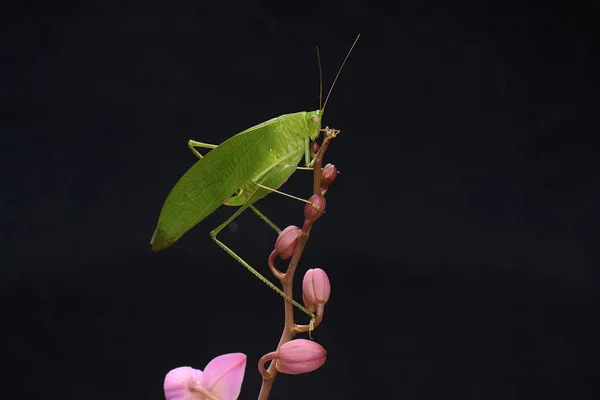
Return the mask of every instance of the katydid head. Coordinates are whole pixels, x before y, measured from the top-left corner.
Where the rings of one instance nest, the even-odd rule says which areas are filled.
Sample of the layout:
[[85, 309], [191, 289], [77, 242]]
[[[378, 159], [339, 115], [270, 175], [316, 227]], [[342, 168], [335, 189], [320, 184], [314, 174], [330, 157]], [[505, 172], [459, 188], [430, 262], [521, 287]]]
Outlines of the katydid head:
[[355, 40], [342, 63], [331, 86], [324, 103], [322, 103], [322, 72], [320, 60], [320, 55], [318, 47], [316, 47], [319, 70], [319, 109], [315, 111], [305, 113], [307, 119], [306, 122], [309, 129], [309, 136], [312, 141], [317, 139], [321, 131], [321, 122], [324, 111], [330, 96], [340, 74], [347, 60], [358, 40], [360, 36], [359, 34]]
[[309, 136], [312, 142], [319, 136], [321, 129], [321, 111], [319, 110], [314, 111], [306, 112], [306, 116], [307, 120], [306, 122], [309, 129]]

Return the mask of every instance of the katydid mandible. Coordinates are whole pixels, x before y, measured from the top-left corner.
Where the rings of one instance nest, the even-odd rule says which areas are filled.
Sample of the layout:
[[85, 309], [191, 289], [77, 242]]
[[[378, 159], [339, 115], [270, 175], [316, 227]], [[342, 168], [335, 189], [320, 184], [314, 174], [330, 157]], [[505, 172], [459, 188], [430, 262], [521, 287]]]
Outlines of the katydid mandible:
[[[273, 229], [279, 233], [280, 229], [254, 207], [254, 203], [272, 192], [287, 194], [277, 191], [297, 169], [311, 169], [312, 163], [310, 151], [310, 142], [315, 140], [321, 131], [321, 120], [333, 88], [348, 58], [360, 36], [358, 35], [346, 56], [336, 76], [323, 105], [319, 104], [319, 109], [314, 111], [305, 111], [282, 115], [247, 129], [228, 139], [219, 145], [214, 145], [191, 140], [187, 143], [191, 150], [199, 159], [180, 179], [170, 192], [162, 208], [157, 225], [151, 240], [152, 251], [160, 251], [170, 246], [192, 228], [222, 205], [240, 207], [234, 214], [210, 233], [211, 238], [220, 247], [278, 293], [284, 294], [217, 238], [218, 233], [227, 226], [246, 209], [250, 208]], [[306, 168], [297, 167], [304, 154]], [[211, 150], [207, 154], [203, 155], [196, 148], [203, 148]], [[284, 296], [301, 308], [296, 302]], [[286, 195], [301, 200], [294, 196]]]

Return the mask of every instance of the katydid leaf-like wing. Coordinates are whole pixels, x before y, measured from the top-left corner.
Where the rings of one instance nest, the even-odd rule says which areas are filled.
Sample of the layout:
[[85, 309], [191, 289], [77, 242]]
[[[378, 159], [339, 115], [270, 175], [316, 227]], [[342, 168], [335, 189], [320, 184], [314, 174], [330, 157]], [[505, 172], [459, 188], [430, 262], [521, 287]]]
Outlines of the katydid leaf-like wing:
[[244, 182], [248, 180], [269, 155], [268, 136], [276, 131], [279, 125], [279, 118], [274, 118], [242, 132], [230, 138], [208, 153], [191, 167], [180, 179], [170, 192], [164, 204], [160, 214], [158, 224], [151, 241], [152, 251], [157, 251], [167, 248], [193, 227], [213, 212], [241, 186]]

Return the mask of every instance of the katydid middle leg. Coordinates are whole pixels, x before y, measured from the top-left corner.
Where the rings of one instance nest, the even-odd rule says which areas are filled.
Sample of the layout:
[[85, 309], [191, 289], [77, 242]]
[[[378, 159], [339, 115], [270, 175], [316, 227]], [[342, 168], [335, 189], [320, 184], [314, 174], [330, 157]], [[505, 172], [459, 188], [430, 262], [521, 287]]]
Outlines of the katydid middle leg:
[[278, 190], [261, 184], [259, 183], [255, 183], [257, 186], [270, 192], [279, 194], [302, 202], [312, 204], [309, 200], [304, 199]]

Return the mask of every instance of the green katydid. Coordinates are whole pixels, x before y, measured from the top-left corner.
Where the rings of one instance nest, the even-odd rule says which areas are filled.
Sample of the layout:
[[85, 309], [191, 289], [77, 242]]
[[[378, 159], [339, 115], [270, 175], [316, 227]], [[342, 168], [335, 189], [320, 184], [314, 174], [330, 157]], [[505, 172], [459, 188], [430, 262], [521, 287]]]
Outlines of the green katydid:
[[[360, 36], [358, 35], [346, 56], [322, 105], [322, 88], [320, 92], [319, 110], [282, 115], [245, 130], [231, 137], [218, 146], [191, 140], [187, 143], [191, 150], [199, 159], [180, 179], [170, 192], [162, 207], [157, 226], [150, 243], [153, 251], [160, 251], [170, 246], [189, 230], [223, 205], [240, 207], [234, 214], [210, 233], [211, 238], [220, 247], [270, 287], [305, 312], [312, 314], [286, 295], [217, 238], [218, 233], [227, 226], [247, 208], [251, 209], [272, 228], [280, 234], [281, 230], [252, 205], [273, 191], [300, 200], [305, 200], [277, 191], [297, 169], [312, 169], [310, 142], [315, 140], [321, 131], [321, 120], [333, 88], [346, 61]], [[201, 155], [196, 148], [211, 149], [207, 154]], [[297, 167], [303, 156], [307, 167]]]

